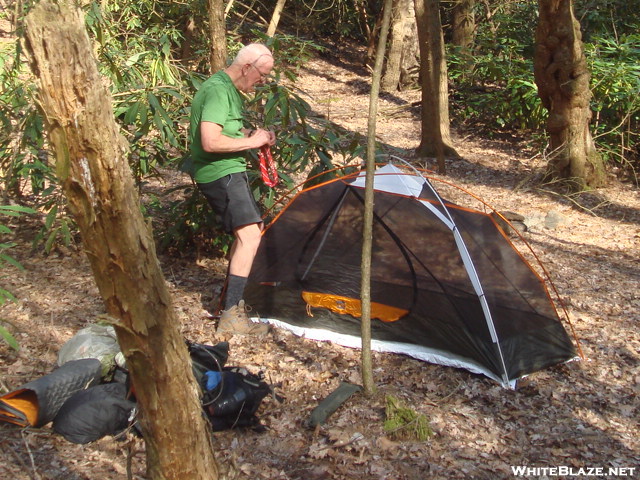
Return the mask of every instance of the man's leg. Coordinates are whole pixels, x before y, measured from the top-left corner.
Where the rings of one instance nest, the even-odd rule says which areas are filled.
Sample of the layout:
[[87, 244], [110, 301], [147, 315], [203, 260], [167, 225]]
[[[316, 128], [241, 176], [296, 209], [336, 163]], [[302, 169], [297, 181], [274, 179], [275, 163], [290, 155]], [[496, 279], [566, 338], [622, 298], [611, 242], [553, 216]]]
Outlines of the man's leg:
[[238, 304], [243, 297], [245, 287], [261, 238], [262, 222], [241, 226], [234, 230], [235, 240], [231, 248], [224, 308], [226, 310]]
[[233, 231], [236, 237], [231, 250], [224, 310], [221, 315], [218, 327], [218, 332], [223, 333], [259, 335], [265, 335], [269, 330], [269, 326], [262, 323], [254, 323], [249, 319], [243, 298], [244, 290], [261, 238], [262, 222], [241, 226]]
[[248, 310], [243, 300], [245, 286], [261, 239], [262, 221], [259, 209], [249, 187], [246, 172], [228, 175], [208, 184], [197, 184], [214, 210], [222, 220], [226, 231], [233, 231], [235, 239], [231, 248], [224, 300], [224, 305], [218, 326], [218, 331], [223, 333], [261, 335], [267, 333], [269, 329], [268, 325], [252, 322], [247, 315]]
[[232, 249], [229, 267], [229, 274], [248, 277], [261, 240], [262, 223], [255, 223], [248, 225], [242, 226], [235, 229], [234, 233], [236, 237]]

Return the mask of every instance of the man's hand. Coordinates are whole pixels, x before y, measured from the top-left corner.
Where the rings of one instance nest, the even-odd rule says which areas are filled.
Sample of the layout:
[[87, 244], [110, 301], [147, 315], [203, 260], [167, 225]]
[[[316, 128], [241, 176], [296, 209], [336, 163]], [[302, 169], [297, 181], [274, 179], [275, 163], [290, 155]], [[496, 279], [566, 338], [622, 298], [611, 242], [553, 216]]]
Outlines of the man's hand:
[[218, 124], [210, 122], [201, 122], [200, 127], [201, 140], [203, 149], [207, 152], [220, 153], [235, 152], [258, 148], [264, 145], [274, 145], [276, 137], [274, 132], [263, 129], [256, 129], [252, 135], [239, 138], [234, 138], [228, 137], [222, 134], [222, 126]]
[[256, 147], [258, 148], [264, 145], [268, 144], [269, 146], [273, 146], [276, 141], [276, 136], [274, 132], [269, 130], [261, 129], [256, 129], [251, 136], [251, 138], [258, 137], [258, 140], [262, 142]]

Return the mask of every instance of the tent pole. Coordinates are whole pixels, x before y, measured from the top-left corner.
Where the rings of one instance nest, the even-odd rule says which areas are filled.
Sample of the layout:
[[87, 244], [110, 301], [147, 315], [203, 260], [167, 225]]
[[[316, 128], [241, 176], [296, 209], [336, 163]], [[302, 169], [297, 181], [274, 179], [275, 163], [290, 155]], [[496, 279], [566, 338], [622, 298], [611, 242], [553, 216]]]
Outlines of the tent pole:
[[510, 383], [504, 357], [499, 341], [489, 306], [476, 269], [463, 238], [449, 211], [440, 196], [427, 179], [423, 177], [426, 184], [438, 200], [444, 212], [444, 214], [428, 202], [423, 202], [423, 204], [445, 223], [452, 232], [453, 235], [467, 273], [478, 298], [484, 314], [492, 341], [496, 347], [497, 354], [503, 371], [502, 376], [503, 385], [508, 388]]
[[313, 255], [313, 256], [303, 274], [301, 277], [301, 281], [305, 279], [316, 260], [319, 254], [327, 240], [328, 236], [332, 229], [338, 214], [345, 199], [348, 191], [348, 188], [345, 187], [339, 202], [334, 209], [332, 214], [328, 225], [316, 250]]

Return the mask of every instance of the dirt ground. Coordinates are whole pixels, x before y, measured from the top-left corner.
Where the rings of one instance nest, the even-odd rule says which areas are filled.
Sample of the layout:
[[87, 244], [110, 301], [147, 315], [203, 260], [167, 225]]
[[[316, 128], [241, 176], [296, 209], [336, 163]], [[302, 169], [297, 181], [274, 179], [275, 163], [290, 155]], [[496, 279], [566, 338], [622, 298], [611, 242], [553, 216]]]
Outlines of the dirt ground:
[[[258, 414], [267, 432], [230, 431], [213, 434], [223, 478], [301, 480], [342, 479], [491, 479], [516, 477], [512, 466], [530, 466], [529, 478], [576, 478], [587, 475], [597, 478], [640, 478], [640, 331], [640, 195], [637, 188], [614, 180], [609, 187], [570, 198], [536, 182], [544, 161], [523, 138], [488, 139], [454, 130], [454, 144], [462, 158], [448, 161], [446, 180], [456, 182], [500, 210], [516, 211], [526, 217], [530, 228], [524, 235], [546, 266], [567, 309], [585, 360], [543, 370], [525, 379], [516, 390], [506, 390], [492, 380], [457, 369], [429, 364], [399, 355], [373, 353], [377, 394], [372, 400], [356, 394], [315, 431], [303, 426], [313, 408], [343, 381], [360, 383], [359, 351], [296, 337], [278, 329], [262, 342], [232, 337], [229, 364], [263, 372], [285, 401], [266, 398]], [[5, 393], [53, 370], [59, 348], [82, 327], [94, 322], [104, 310], [81, 247], [47, 256], [30, 250], [28, 224], [15, 225], [17, 246], [11, 252], [26, 269], [3, 271], [2, 286], [15, 294], [19, 301], [2, 306], [0, 317], [7, 320], [21, 347], [18, 354], [0, 342], [0, 393]], [[108, 437], [84, 446], [71, 444], [47, 428], [22, 429], [0, 424], [0, 479], [146, 479], [144, 446], [140, 439], [120, 442]], [[366, 133], [369, 98], [363, 69], [353, 64], [318, 59], [310, 62], [301, 72], [298, 84], [315, 111], [352, 131]], [[224, 260], [188, 255], [182, 258], [160, 257], [181, 321], [181, 330], [192, 342], [218, 342], [204, 309], [223, 279]], [[416, 159], [412, 152], [419, 140], [420, 124], [410, 104], [419, 100], [418, 90], [381, 95], [377, 138], [390, 153], [431, 168], [434, 162]], [[424, 442], [391, 440], [383, 430], [385, 394], [392, 394], [427, 416], [434, 435]], [[174, 174], [169, 183], [188, 181]]]

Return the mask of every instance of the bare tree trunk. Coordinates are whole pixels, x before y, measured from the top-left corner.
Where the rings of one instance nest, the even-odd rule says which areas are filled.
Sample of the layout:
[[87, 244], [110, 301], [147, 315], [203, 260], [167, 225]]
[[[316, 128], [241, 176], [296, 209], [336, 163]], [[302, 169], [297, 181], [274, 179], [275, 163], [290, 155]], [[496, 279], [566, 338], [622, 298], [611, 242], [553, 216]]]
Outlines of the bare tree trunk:
[[403, 48], [400, 83], [401, 87], [411, 84], [415, 85], [419, 85], [420, 59], [420, 44], [419, 40], [414, 1], [409, 1], [407, 7], [407, 15], [409, 19], [407, 23], [407, 29], [405, 41]]
[[141, 412], [141, 425], [146, 443], [148, 476], [153, 479], [188, 480], [218, 478], [218, 469], [213, 455], [210, 430], [203, 416], [197, 387], [184, 341], [178, 329], [179, 323], [157, 259], [150, 228], [141, 215], [139, 201], [127, 161], [128, 147], [115, 122], [108, 88], [98, 72], [85, 26], [83, 13], [70, 2], [41, 0], [26, 18], [25, 49], [28, 53], [31, 68], [38, 81], [39, 102], [44, 114], [50, 142], [56, 154], [56, 171], [68, 201], [68, 206], [78, 225], [97, 285], [116, 330], [120, 346], [125, 356]]
[[234, 0], [228, 0], [224, 13], [225, 17], [226, 17], [232, 8], [234, 4]]
[[445, 59], [444, 41], [439, 11], [439, 0], [414, 0], [420, 45], [422, 94], [422, 105], [421, 124], [422, 128], [421, 143], [417, 149], [418, 155], [436, 157], [438, 161], [438, 168], [441, 174], [445, 172], [444, 157], [459, 157], [453, 146], [450, 135], [448, 103], [447, 69]]
[[454, 5], [452, 17], [452, 36], [451, 40], [453, 45], [460, 47], [463, 51], [469, 54], [474, 42], [475, 24], [474, 8], [475, 4], [475, 0], [457, 0]]
[[368, 39], [371, 37], [371, 29], [368, 22], [368, 18], [366, 10], [366, 6], [365, 4], [366, 0], [354, 0], [355, 8], [358, 14], [358, 19], [361, 25], [364, 37]]
[[601, 156], [596, 149], [589, 128], [592, 113], [590, 109], [591, 90], [589, 86], [590, 76], [583, 50], [579, 23], [573, 15], [572, 0], [539, 0], [539, 19], [536, 31], [536, 48], [534, 66], [535, 79], [542, 103], [549, 112], [547, 124], [551, 153], [548, 166], [548, 174], [554, 178], [570, 180], [577, 188], [602, 186], [605, 182], [605, 167]]
[[383, 18], [383, 11], [381, 10], [376, 17], [376, 21], [374, 27], [370, 32], [368, 39], [367, 53], [366, 54], [365, 65], [370, 65], [375, 55], [375, 48], [382, 22]]
[[413, 19], [409, 16], [411, 0], [394, 0], [394, 5], [392, 18], [391, 37], [384, 76], [381, 83], [381, 87], [383, 91], [391, 92], [401, 89], [400, 85], [403, 59], [403, 54], [405, 51], [405, 42], [408, 41], [410, 23]]
[[286, 0], [278, 0], [274, 9], [273, 14], [266, 33], [267, 36], [271, 37], [275, 34], [280, 18], [286, 2]]
[[463, 68], [465, 72], [470, 73], [473, 69], [473, 58], [472, 54], [474, 41], [475, 29], [475, 16], [474, 14], [475, 0], [457, 0], [454, 6], [452, 14], [452, 23], [451, 30], [452, 32], [451, 43], [457, 47], [463, 62]]
[[380, 83], [391, 16], [393, 0], [385, 0], [384, 4], [378, 45], [372, 78], [372, 84], [370, 94], [370, 102], [367, 133], [368, 137], [366, 165], [365, 196], [363, 227], [363, 236], [361, 270], [361, 301], [362, 309], [361, 324], [362, 346], [362, 373], [364, 390], [366, 395], [371, 396], [375, 391], [373, 376], [371, 350], [371, 262], [372, 252], [374, 193], [373, 189], [375, 168], [377, 104], [380, 90]]
[[226, 36], [225, 17], [224, 0], [208, 0], [209, 16], [209, 22], [211, 46], [210, 60], [211, 72], [214, 73], [227, 67], [227, 57]]
[[182, 63], [187, 64], [193, 56], [193, 41], [196, 29], [196, 24], [193, 15], [189, 15], [183, 30], [183, 35], [184, 39], [181, 48], [181, 59]]

